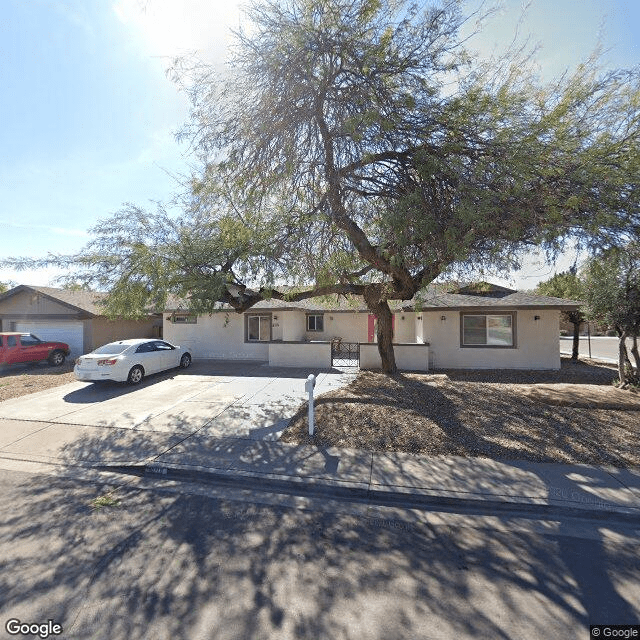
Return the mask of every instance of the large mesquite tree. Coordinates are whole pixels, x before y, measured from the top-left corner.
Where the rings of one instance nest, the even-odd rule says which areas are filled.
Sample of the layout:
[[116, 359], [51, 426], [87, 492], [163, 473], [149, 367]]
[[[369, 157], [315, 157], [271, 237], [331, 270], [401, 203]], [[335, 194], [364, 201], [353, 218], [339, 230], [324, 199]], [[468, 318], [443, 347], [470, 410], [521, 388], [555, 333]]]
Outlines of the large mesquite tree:
[[408, 300], [446, 270], [463, 265], [515, 265], [519, 251], [537, 244], [554, 253], [571, 236], [587, 248], [617, 242], [624, 233], [640, 226], [638, 204], [640, 91], [637, 71], [599, 72], [595, 59], [551, 85], [542, 85], [531, 72], [528, 58], [517, 53], [483, 63], [466, 52], [459, 34], [465, 20], [458, 1], [450, 0], [426, 6], [391, 0], [263, 0], [248, 10], [248, 29], [237, 34], [235, 53], [226, 75], [220, 77], [205, 66], [177, 66], [173, 71], [192, 97], [192, 118], [183, 133], [197, 149], [203, 168], [194, 178], [184, 201], [185, 214], [179, 219], [130, 207], [95, 228], [96, 239], [77, 257], [47, 259], [81, 267], [97, 284], [111, 291], [110, 307], [117, 312], [151, 303], [161, 307], [168, 292], [188, 297], [194, 311], [207, 311], [226, 301], [240, 313], [265, 297], [295, 300], [326, 294], [361, 295], [378, 319], [378, 343], [384, 371], [395, 372], [389, 300]]
[[231, 79], [220, 83], [201, 73], [192, 84], [194, 105], [191, 133], [211, 164], [196, 186], [197, 195], [215, 211], [226, 197], [228, 206], [256, 217], [249, 233], [260, 238], [266, 228], [275, 244], [262, 251], [267, 295], [275, 295], [269, 279], [278, 272], [310, 292], [318, 289], [360, 294], [378, 318], [378, 342], [384, 370], [394, 372], [390, 299], [407, 299], [454, 264], [509, 262], [520, 247], [543, 243], [552, 249], [572, 234], [586, 242], [605, 241], [638, 222], [637, 204], [628, 197], [637, 193], [637, 176], [628, 172], [638, 167], [635, 143], [638, 139], [637, 74], [620, 72], [601, 75], [581, 67], [575, 75], [552, 87], [540, 87], [517, 60], [471, 63], [457, 38], [463, 19], [456, 1], [425, 8], [389, 0], [294, 0], [290, 2], [263, 2], [250, 9], [251, 29], [239, 34]]

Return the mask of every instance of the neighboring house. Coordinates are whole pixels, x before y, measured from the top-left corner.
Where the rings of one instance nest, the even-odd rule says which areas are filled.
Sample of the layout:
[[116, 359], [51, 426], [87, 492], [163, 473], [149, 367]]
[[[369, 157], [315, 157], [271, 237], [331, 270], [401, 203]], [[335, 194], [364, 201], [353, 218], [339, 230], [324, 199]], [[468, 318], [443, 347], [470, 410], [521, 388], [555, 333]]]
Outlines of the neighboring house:
[[111, 341], [128, 338], [161, 337], [162, 325], [162, 318], [160, 314], [151, 314], [146, 320], [110, 320], [103, 315], [98, 302], [104, 294], [81, 290], [70, 290], [47, 287], [20, 285], [0, 295], [0, 331], [17, 331], [34, 334], [43, 340], [57, 340], [69, 344], [73, 358]]
[[[559, 319], [561, 311], [577, 308], [579, 303], [563, 299], [526, 294], [484, 283], [443, 293], [437, 287], [430, 287], [411, 301], [393, 303], [395, 358], [400, 369], [419, 370], [455, 368], [558, 369], [560, 365], [559, 340]], [[327, 367], [346, 360], [363, 368], [377, 368], [381, 366], [376, 341], [376, 319], [358, 297], [330, 302], [318, 298], [295, 303], [273, 300], [260, 302], [242, 315], [225, 305], [210, 315], [190, 316], [177, 301], [164, 314], [163, 337], [170, 342], [187, 346], [195, 358], [241, 359], [268, 362], [273, 365]]]

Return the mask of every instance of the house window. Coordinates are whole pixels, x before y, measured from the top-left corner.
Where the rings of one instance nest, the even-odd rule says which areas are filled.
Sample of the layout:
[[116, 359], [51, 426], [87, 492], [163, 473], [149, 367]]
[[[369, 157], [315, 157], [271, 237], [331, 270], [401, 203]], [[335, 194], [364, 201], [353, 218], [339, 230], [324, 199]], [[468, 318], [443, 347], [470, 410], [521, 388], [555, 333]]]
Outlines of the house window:
[[271, 335], [271, 316], [267, 315], [249, 315], [247, 318], [247, 341], [270, 341]]
[[173, 314], [172, 319], [172, 323], [177, 324], [197, 324], [197, 316], [188, 314]]
[[515, 313], [495, 314], [483, 314], [470, 313], [461, 315], [461, 347], [476, 347], [481, 346], [503, 348], [513, 348], [515, 344]]
[[306, 316], [307, 318], [307, 331], [312, 332], [324, 332], [323, 323], [323, 315], [312, 315], [310, 314]]

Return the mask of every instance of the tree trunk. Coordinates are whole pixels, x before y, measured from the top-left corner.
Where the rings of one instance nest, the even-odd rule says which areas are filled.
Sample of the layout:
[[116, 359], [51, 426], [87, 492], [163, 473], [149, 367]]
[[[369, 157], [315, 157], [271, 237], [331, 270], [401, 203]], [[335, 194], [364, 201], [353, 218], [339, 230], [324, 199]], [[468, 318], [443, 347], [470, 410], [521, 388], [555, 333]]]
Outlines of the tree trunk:
[[625, 342], [626, 336], [626, 332], [622, 330], [619, 334], [619, 353], [618, 362], [619, 378], [621, 386], [625, 386], [627, 382], [626, 371], [626, 365], [628, 358]]
[[633, 341], [631, 351], [635, 361], [635, 366], [636, 370], [635, 373], [636, 379], [640, 380], [640, 353], [638, 349], [637, 335], [633, 335]]
[[393, 339], [393, 329], [392, 314], [387, 300], [381, 297], [377, 287], [371, 287], [365, 286], [364, 298], [370, 311], [377, 316], [377, 330], [378, 350], [381, 358], [382, 368], [383, 372], [388, 375], [392, 375], [396, 373], [397, 369], [392, 341]]
[[580, 322], [574, 322], [573, 325], [574, 329], [573, 336], [573, 343], [572, 354], [571, 358], [574, 362], [578, 360], [579, 350], [579, 340], [580, 336], [579, 334]]
[[573, 325], [573, 343], [572, 354], [571, 358], [574, 362], [578, 360], [579, 352], [579, 332], [580, 326], [583, 320], [579, 311], [573, 311], [568, 314], [568, 319]]

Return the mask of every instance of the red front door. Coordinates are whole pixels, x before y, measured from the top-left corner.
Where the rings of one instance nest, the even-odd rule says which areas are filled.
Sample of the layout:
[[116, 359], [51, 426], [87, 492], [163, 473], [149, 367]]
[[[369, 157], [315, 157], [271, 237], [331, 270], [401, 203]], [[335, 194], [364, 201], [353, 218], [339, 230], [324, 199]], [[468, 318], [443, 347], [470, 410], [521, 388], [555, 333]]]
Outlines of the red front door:
[[[376, 335], [377, 333], [377, 317], [373, 314], [368, 314], [368, 342], [372, 343], [377, 341]], [[395, 328], [395, 314], [392, 315], [392, 330], [396, 329]]]

